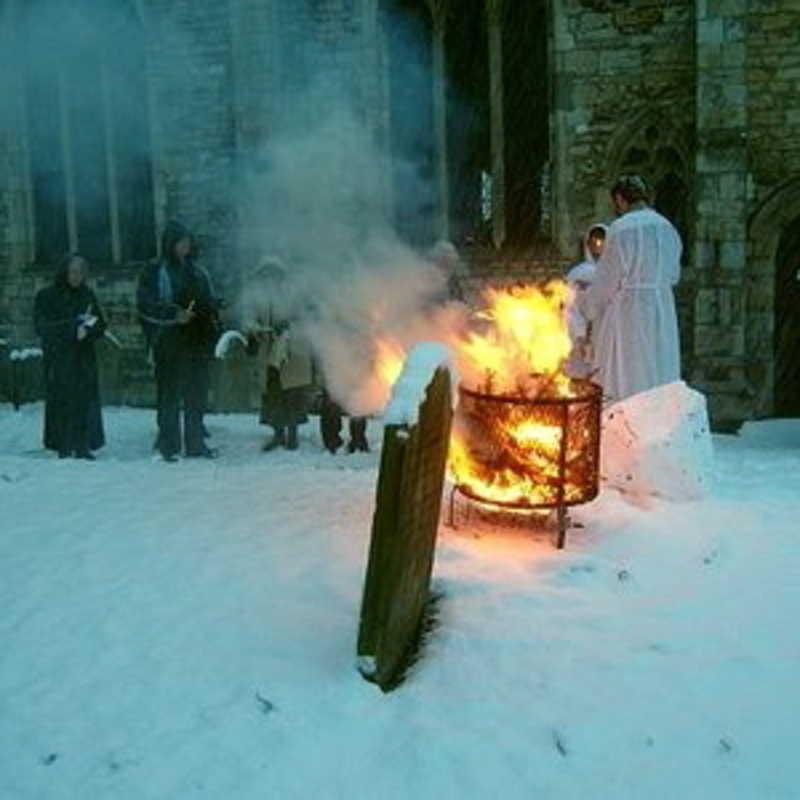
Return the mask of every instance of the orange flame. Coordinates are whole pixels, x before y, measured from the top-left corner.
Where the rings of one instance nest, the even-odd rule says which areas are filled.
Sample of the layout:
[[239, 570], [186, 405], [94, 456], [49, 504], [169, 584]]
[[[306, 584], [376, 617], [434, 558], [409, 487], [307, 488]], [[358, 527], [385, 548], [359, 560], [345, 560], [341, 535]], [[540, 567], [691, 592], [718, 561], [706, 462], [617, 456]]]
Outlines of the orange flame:
[[[571, 291], [564, 281], [553, 281], [543, 287], [521, 286], [505, 289], [491, 289], [486, 292], [488, 307], [480, 316], [486, 323], [484, 331], [471, 333], [459, 349], [459, 366], [467, 387], [489, 395], [534, 400], [538, 397], [567, 397], [571, 395], [570, 378], [561, 370], [572, 346], [562, 311]], [[548, 413], [537, 412], [534, 404], [497, 404], [496, 413], [459, 409], [450, 442], [449, 469], [455, 482], [477, 497], [501, 503], [533, 506], [551, 502], [554, 494], [553, 482], [558, 476], [560, 458], [565, 457], [562, 426]]]
[[556, 394], [568, 394], [569, 379], [559, 369], [571, 350], [571, 342], [564, 320], [563, 307], [571, 291], [564, 281], [552, 281], [544, 287], [521, 286], [504, 289], [489, 289], [486, 293], [488, 308], [479, 316], [488, 322], [488, 329], [482, 333], [472, 332], [460, 348], [462, 373], [470, 385], [487, 389], [493, 393], [517, 396], [534, 396], [542, 384], [542, 375], [548, 379], [544, 383], [552, 384]]
[[391, 339], [379, 339], [374, 343], [375, 351], [375, 368], [379, 380], [386, 388], [387, 396], [402, 371], [406, 355], [405, 349], [397, 342]]

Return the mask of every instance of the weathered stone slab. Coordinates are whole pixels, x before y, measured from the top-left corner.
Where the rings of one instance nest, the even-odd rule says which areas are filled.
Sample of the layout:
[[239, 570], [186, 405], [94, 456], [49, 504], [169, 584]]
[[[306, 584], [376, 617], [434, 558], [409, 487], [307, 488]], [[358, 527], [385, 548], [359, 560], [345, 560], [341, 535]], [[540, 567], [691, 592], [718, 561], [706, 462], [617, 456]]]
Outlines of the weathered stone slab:
[[359, 668], [366, 679], [376, 682], [385, 692], [393, 688], [402, 680], [405, 666], [417, 643], [426, 603], [429, 599], [431, 574], [438, 526], [452, 416], [450, 373], [446, 368], [439, 368], [429, 386], [426, 399], [421, 407], [418, 423], [410, 428], [404, 425], [387, 425], [385, 429], [368, 565], [363, 595], [358, 643]]

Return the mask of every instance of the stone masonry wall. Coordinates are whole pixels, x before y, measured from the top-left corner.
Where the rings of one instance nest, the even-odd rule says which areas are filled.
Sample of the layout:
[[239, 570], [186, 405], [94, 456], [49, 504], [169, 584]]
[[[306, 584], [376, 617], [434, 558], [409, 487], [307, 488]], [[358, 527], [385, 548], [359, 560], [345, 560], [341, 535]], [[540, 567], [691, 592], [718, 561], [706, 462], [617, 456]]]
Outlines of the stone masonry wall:
[[[282, 104], [281, 87], [293, 78], [294, 58], [281, 58], [280, 41], [294, 35], [298, 49], [308, 56], [332, 90], [346, 85], [364, 116], [376, 127], [382, 118], [379, 90], [382, 85], [377, 67], [380, 49], [375, 38], [377, 6], [375, 0], [326, 0], [314, 3], [291, 0], [219, 0], [210, 3], [191, 0], [137, 0], [146, 42], [148, 93], [157, 230], [170, 218], [179, 218], [195, 232], [200, 248], [202, 265], [210, 271], [218, 293], [232, 300], [243, 258], [241, 220], [244, 174], [286, 107]], [[0, 122], [0, 163], [7, 178], [0, 186], [0, 339], [7, 332], [12, 346], [36, 344], [31, 322], [32, 296], [52, 278], [49, 271], [31, 265], [32, 242], [27, 181], [23, 95], [20, 70], [4, 69], [0, 78], [0, 95], [5, 111]], [[91, 281], [122, 349], [105, 342], [99, 348], [105, 401], [112, 403], [153, 404], [154, 388], [135, 310], [135, 292], [140, 263], [94, 269]], [[219, 407], [253, 407], [258, 401], [259, 370], [249, 362], [216, 368], [212, 401]], [[4, 3], [0, 36], [14, 35], [10, 16], [14, 3]]]
[[653, 118], [671, 129], [662, 131], [662, 137], [674, 132], [673, 140], [685, 139], [694, 126], [694, 53], [692, 3], [686, 2], [595, 0], [555, 0], [552, 5], [551, 76], [554, 86], [552, 120], [553, 187], [555, 211], [555, 237], [563, 253], [573, 252], [577, 241], [591, 222], [610, 218], [607, 190], [612, 173], [620, 165], [614, 163], [625, 143]]
[[[795, 0], [555, 0], [551, 3], [552, 181], [555, 254], [547, 262], [508, 262], [489, 254], [474, 254], [468, 294], [488, 282], [545, 277], [579, 257], [577, 239], [590, 222], [609, 219], [607, 185], [633, 142], [647, 148], [643, 132], [652, 131], [683, 160], [691, 220], [689, 257], [678, 294], [687, 380], [708, 392], [714, 417], [723, 422], [771, 412], [775, 252], [782, 228], [800, 213], [800, 9]], [[348, 90], [379, 141], [386, 131], [386, 78], [376, 0], [136, 0], [145, 32], [157, 229], [175, 215], [198, 233], [203, 259], [222, 295], [235, 292], [236, 274], [242, 266], [242, 185], [247, 166], [296, 97], [292, 95], [294, 61], [286, 48], [292, 44], [314, 66], [332, 93]], [[0, 85], [0, 335], [16, 346], [35, 344], [30, 317], [33, 295], [51, 276], [32, 265], [32, 239], [21, 71], [2, 65]], [[107, 402], [152, 403], [154, 389], [134, 309], [137, 264], [99, 268], [91, 278], [122, 349], [104, 343], [101, 356]], [[259, 375], [248, 362], [220, 367], [214, 397], [220, 407], [248, 407], [257, 402]], [[0, 7], [0, 52], [9, 53], [14, 9], [25, 0], [9, 0]]]
[[743, 304], [748, 181], [749, 173], [747, 146], [746, 19], [744, 3], [698, 3], [696, 9], [697, 77], [696, 81], [697, 147], [695, 162], [695, 240], [693, 254], [693, 269], [696, 286], [693, 367], [688, 378], [708, 395], [712, 419], [727, 425], [746, 418], [752, 398], [745, 377]]
[[748, 99], [748, 142], [751, 180], [748, 196], [748, 219], [759, 221], [748, 229], [746, 278], [748, 287], [743, 301], [745, 317], [745, 375], [754, 399], [754, 414], [771, 414], [774, 367], [773, 341], [775, 296], [775, 258], [782, 228], [800, 215], [800, 93], [797, 88], [800, 83], [800, 6], [792, 0], [751, 0], [746, 21], [747, 58], [745, 71]]

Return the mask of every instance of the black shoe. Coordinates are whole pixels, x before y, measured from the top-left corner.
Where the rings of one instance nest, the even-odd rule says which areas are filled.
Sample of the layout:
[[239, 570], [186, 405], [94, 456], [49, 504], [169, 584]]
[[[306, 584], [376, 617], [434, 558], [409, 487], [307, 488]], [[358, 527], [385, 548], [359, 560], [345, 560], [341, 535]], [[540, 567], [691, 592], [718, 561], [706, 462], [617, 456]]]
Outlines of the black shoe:
[[82, 450], [75, 453], [75, 458], [85, 460], [91, 461], [95, 461], [96, 457], [88, 450]]
[[161, 455], [164, 462], [169, 463], [177, 463], [179, 460], [177, 453], [161, 452]]
[[287, 434], [285, 448], [288, 450], [298, 450], [298, 442], [297, 427], [290, 427]]
[[186, 456], [188, 458], [202, 458], [213, 459], [217, 458], [218, 454], [217, 449], [206, 447], [204, 447], [196, 451], [187, 451]]
[[324, 441], [324, 445], [326, 450], [328, 450], [331, 454], [335, 454], [342, 445], [343, 441], [340, 436], [336, 436], [335, 438], [330, 441]]
[[286, 442], [286, 433], [285, 428], [273, 428], [274, 433], [272, 439], [267, 441], [262, 447], [262, 451], [269, 452], [281, 446], [285, 446]]
[[364, 439], [354, 439], [349, 442], [348, 447], [348, 452], [352, 454], [357, 451], [364, 452], [369, 452], [369, 447], [368, 442]]
[[63, 450], [58, 451], [58, 458], [60, 459], [64, 459], [68, 458], [73, 454], [69, 451]]

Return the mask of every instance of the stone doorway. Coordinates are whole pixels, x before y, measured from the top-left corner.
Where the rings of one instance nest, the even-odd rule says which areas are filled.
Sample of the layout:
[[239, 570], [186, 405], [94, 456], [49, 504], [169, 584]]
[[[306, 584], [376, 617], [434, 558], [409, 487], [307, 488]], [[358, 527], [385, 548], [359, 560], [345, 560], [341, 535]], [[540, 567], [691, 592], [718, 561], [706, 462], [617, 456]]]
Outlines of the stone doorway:
[[774, 409], [777, 417], [800, 417], [800, 215], [784, 228], [776, 254], [775, 269], [775, 334], [774, 339], [775, 357]]

